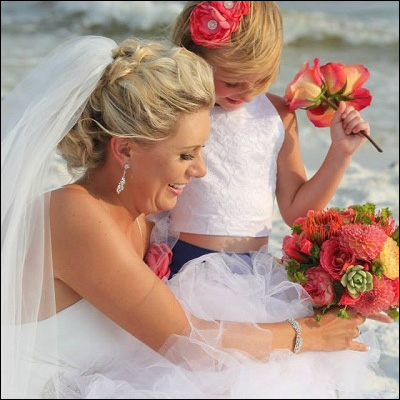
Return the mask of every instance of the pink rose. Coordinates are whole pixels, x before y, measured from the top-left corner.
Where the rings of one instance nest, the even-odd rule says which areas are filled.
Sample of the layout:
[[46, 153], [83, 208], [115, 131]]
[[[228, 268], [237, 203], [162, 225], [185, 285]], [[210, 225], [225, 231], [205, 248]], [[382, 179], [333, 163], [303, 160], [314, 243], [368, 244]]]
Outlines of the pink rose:
[[145, 262], [156, 275], [158, 278], [167, 280], [169, 277], [171, 272], [169, 266], [172, 260], [172, 252], [168, 245], [164, 243], [158, 244], [154, 243], [150, 244], [144, 259]]
[[310, 67], [308, 62], [304, 63], [295, 77], [292, 82], [288, 84], [284, 97], [286, 98], [290, 110], [294, 111], [299, 108], [306, 108], [319, 105], [320, 103], [320, 98], [323, 93], [323, 77], [320, 68], [320, 62], [317, 57], [314, 61], [314, 66]]
[[235, 20], [229, 21], [214, 7], [209, 4], [209, 2], [203, 2], [196, 6], [193, 10], [190, 17], [190, 24], [189, 26], [192, 39], [196, 44], [211, 48], [215, 48], [230, 40], [232, 32], [236, 31], [238, 27], [238, 23]]
[[[368, 90], [361, 87], [368, 79], [370, 75], [368, 69], [359, 64], [347, 65], [339, 63], [328, 63], [323, 66], [320, 69], [327, 92], [325, 96], [329, 98], [336, 95], [342, 100], [351, 105], [358, 111], [370, 105], [372, 98]], [[326, 104], [306, 111], [311, 122], [318, 127], [325, 127], [329, 126], [335, 113], [334, 109], [326, 106]]]
[[355, 257], [348, 251], [340, 246], [340, 241], [338, 237], [332, 237], [323, 243], [321, 248], [320, 257], [320, 262], [323, 269], [328, 272], [333, 279], [340, 280], [342, 276], [345, 272], [349, 265], [354, 265]]
[[294, 234], [291, 236], [285, 236], [283, 240], [283, 250], [289, 257], [301, 262], [305, 261], [310, 254], [311, 254], [312, 244], [309, 240], [305, 239], [301, 239], [300, 236]]
[[324, 306], [329, 304], [333, 302], [335, 296], [333, 288], [333, 281], [327, 272], [320, 267], [312, 267], [307, 270], [305, 274], [307, 282], [302, 285], [311, 297], [313, 301], [315, 306]]

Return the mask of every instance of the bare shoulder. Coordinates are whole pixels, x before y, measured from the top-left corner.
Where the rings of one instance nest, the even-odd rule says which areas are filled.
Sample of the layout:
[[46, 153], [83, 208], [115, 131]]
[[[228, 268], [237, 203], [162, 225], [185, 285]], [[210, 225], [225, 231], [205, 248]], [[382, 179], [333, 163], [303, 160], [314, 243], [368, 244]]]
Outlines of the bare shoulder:
[[87, 244], [92, 241], [110, 240], [112, 236], [125, 236], [123, 232], [110, 212], [112, 205], [94, 196], [81, 186], [75, 184], [69, 185], [52, 192], [50, 204], [50, 222], [53, 239], [61, 238], [68, 241], [63, 243], [71, 242], [71, 237], [76, 237], [78, 241], [84, 237]]
[[74, 184], [72, 185], [68, 185], [52, 192], [51, 197], [51, 211], [53, 215], [55, 212], [61, 216], [65, 215], [71, 212], [84, 213], [87, 211], [87, 208], [98, 205], [98, 200], [88, 193], [88, 191], [79, 185]]
[[281, 118], [286, 130], [292, 126], [297, 125], [296, 120], [296, 116], [294, 112], [290, 111], [288, 107], [285, 99], [280, 96], [270, 93], [265, 94], [274, 106], [279, 114]]

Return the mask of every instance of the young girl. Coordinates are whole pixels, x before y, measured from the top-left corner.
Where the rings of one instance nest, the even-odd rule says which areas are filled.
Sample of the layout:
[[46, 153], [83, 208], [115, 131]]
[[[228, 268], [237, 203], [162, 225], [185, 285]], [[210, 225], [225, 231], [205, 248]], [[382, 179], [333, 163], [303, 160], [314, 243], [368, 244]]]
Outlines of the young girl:
[[173, 27], [172, 37], [175, 44], [183, 46], [205, 58], [213, 68], [216, 94], [216, 103], [211, 116], [211, 132], [204, 151], [204, 158], [208, 171], [204, 179], [191, 181], [170, 215], [173, 230], [180, 233], [180, 239], [174, 248], [174, 255], [171, 271], [176, 274], [186, 261], [207, 253], [217, 251], [244, 253], [255, 251], [266, 245], [271, 232], [273, 207], [275, 196], [284, 221], [291, 226], [296, 218], [305, 215], [309, 209], [323, 209], [333, 196], [354, 154], [366, 139], [361, 136], [352, 134], [364, 130], [369, 134], [369, 126], [352, 107], [341, 103], [331, 124], [331, 145], [322, 165], [311, 179], [307, 179], [300, 151], [296, 117], [288, 108], [284, 99], [267, 92], [269, 87], [277, 77], [281, 58], [282, 40], [281, 14], [274, 1], [192, 1], [187, 3]]

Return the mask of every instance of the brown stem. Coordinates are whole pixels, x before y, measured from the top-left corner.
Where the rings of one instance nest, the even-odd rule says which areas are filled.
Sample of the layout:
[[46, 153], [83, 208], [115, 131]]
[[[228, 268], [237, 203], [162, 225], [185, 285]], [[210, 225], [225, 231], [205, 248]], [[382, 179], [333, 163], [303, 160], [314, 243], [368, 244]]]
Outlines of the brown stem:
[[[363, 130], [355, 134], [359, 134], [363, 136], [368, 140], [369, 140], [374, 147], [380, 152], [384, 152], [383, 151], [375, 141]], [[338, 106], [327, 98], [325, 98], [321, 101], [324, 103], [325, 103], [335, 110], [339, 109], [338, 108]]]

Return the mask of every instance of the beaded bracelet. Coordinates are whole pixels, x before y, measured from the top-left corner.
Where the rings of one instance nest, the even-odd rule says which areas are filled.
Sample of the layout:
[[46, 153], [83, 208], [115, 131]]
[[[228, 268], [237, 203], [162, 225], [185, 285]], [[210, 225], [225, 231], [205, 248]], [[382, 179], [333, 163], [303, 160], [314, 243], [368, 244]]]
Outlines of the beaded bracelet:
[[290, 323], [291, 327], [292, 326], [296, 333], [295, 344], [294, 343], [293, 353], [297, 354], [300, 350], [302, 345], [302, 341], [300, 325], [296, 320], [292, 319], [287, 319], [286, 321]]

